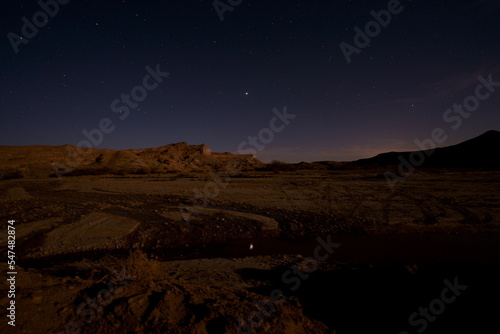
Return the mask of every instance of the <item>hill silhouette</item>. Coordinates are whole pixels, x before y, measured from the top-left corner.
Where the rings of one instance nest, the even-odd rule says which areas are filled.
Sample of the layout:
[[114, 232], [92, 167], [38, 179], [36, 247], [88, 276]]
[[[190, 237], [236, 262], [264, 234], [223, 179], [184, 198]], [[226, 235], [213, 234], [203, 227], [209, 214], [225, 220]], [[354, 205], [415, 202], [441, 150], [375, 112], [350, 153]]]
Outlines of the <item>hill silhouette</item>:
[[423, 156], [422, 164], [418, 160], [418, 166], [414, 163], [415, 167], [436, 168], [463, 168], [486, 169], [500, 169], [500, 157], [498, 153], [500, 145], [500, 131], [491, 130], [479, 136], [455, 145], [429, 150], [383, 153], [371, 158], [358, 160], [351, 162], [358, 167], [383, 167], [399, 165], [403, 161], [411, 162]]

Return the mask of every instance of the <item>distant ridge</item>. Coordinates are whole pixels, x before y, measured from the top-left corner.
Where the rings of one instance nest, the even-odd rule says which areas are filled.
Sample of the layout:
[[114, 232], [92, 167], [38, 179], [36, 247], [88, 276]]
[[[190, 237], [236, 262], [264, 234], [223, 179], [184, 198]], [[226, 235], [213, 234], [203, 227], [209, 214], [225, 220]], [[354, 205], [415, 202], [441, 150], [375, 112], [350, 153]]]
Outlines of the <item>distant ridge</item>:
[[500, 169], [500, 131], [491, 130], [479, 136], [455, 145], [441, 148], [436, 148], [432, 153], [431, 150], [400, 152], [395, 152], [383, 153], [371, 158], [353, 161], [352, 164], [362, 168], [395, 166], [400, 164], [402, 160], [410, 161], [410, 155], [413, 153], [420, 153], [425, 156], [425, 160], [417, 167], [434, 168], [464, 168], [487, 169]]
[[190, 145], [184, 142], [154, 148], [119, 150], [90, 148], [85, 150], [72, 145], [52, 146], [37, 145], [29, 146], [0, 146], [0, 179], [4, 179], [24, 177], [41, 177], [68, 175], [134, 174], [167, 173], [171, 172], [214, 171], [230, 172], [227, 166], [231, 165], [232, 170], [251, 170], [264, 165], [252, 155], [244, 155], [212, 152], [207, 145]]
[[182, 142], [154, 148], [119, 150], [90, 148], [81, 155], [82, 150], [74, 145], [51, 146], [38, 145], [26, 146], [0, 146], [0, 179], [13, 179], [25, 177], [39, 177], [73, 175], [132, 174], [147, 174], [200, 171], [217, 171], [224, 172], [256, 170], [349, 170], [375, 168], [388, 168], [402, 165], [402, 161], [410, 162], [415, 157], [424, 157], [421, 164], [411, 166], [418, 168], [436, 168], [490, 170], [500, 170], [500, 131], [491, 130], [479, 136], [455, 145], [431, 150], [381, 153], [374, 157], [350, 162], [322, 161], [288, 164], [279, 162], [267, 165], [258, 160], [254, 155], [244, 155], [212, 152], [207, 145], [192, 145]]

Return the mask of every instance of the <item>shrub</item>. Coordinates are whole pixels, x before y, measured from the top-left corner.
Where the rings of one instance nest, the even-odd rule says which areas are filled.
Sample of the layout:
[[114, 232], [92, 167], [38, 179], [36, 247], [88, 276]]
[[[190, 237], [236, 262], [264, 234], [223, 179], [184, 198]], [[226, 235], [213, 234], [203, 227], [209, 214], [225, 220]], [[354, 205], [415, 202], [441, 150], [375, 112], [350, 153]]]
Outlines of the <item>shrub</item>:
[[118, 277], [126, 279], [128, 281], [149, 282], [162, 277], [162, 273], [159, 262], [148, 257], [146, 253], [141, 250], [135, 250], [130, 252], [127, 258], [123, 259], [119, 259], [112, 256], [107, 256], [95, 262], [86, 263], [90, 266], [92, 272], [91, 274], [94, 279], [104, 281], [108, 281], [114, 278]]
[[142, 175], [146, 175], [150, 174], [150, 170], [147, 168], [139, 168], [135, 171], [131, 172], [131, 174]]
[[1, 178], [2, 180], [21, 179], [25, 176], [23, 174], [21, 170], [8, 169], [10, 170], [3, 171]]
[[[79, 168], [69, 171], [62, 172], [60, 175], [63, 176], [75, 176], [94, 175], [99, 175], [114, 174], [113, 170], [107, 167], [100, 168], [96, 168], [89, 167], [85, 168]], [[54, 173], [49, 175], [50, 177], [54, 177], [58, 174]]]
[[273, 160], [268, 164], [266, 165], [266, 169], [273, 172], [277, 174], [282, 171], [292, 171], [296, 170], [295, 166], [291, 164], [281, 161], [277, 160]]

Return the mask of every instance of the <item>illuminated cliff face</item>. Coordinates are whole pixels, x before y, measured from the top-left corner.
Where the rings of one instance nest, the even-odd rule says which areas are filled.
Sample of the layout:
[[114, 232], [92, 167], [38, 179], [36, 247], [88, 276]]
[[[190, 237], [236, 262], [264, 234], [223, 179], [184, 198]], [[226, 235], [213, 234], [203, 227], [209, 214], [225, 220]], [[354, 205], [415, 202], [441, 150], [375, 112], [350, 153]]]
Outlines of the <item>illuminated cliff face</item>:
[[228, 164], [242, 170], [249, 170], [263, 166], [263, 163], [256, 159], [255, 155], [248, 154], [244, 155], [212, 152], [208, 145], [192, 145], [182, 142], [154, 148], [121, 150], [101, 149], [94, 148], [84, 149], [71, 145], [57, 146], [0, 146], [0, 179], [4, 174], [13, 175], [13, 172], [20, 173], [24, 176], [45, 177], [52, 175], [73, 173], [77, 175], [120, 174], [137, 173], [141, 174], [160, 173], [174, 171], [218, 170]]

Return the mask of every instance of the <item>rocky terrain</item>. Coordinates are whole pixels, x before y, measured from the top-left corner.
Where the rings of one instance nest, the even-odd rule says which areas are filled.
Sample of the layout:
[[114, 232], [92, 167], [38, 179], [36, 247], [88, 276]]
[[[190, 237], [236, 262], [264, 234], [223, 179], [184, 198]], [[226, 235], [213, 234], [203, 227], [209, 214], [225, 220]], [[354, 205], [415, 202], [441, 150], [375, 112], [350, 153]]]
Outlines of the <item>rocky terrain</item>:
[[114, 174], [122, 175], [129, 174], [140, 174], [218, 170], [237, 171], [262, 167], [264, 164], [251, 155], [239, 155], [228, 153], [213, 153], [207, 145], [189, 145], [183, 142], [155, 148], [122, 150], [101, 149], [93, 148], [82, 148], [71, 145], [55, 146], [36, 145], [32, 146], [0, 146], [0, 178], [6, 179], [28, 177], [40, 177], [72, 175], [91, 175]]
[[[443, 280], [457, 277], [471, 289], [446, 312], [447, 316], [429, 326], [428, 333], [441, 333], [453, 329], [478, 329], [478, 322], [485, 325], [496, 311], [483, 303], [485, 296], [500, 296], [495, 283], [499, 278], [500, 252], [498, 241], [500, 235], [499, 172], [420, 172], [402, 182], [392, 192], [384, 178], [378, 178], [382, 170], [344, 171], [319, 171], [274, 172], [241, 172], [233, 177], [205, 172], [167, 175], [87, 176], [57, 178], [4, 180], [0, 185], [1, 221], [16, 219], [17, 288], [18, 314], [15, 332], [28, 333], [365, 333], [375, 328], [396, 332], [411, 328], [407, 318], [421, 306], [439, 296]], [[331, 254], [316, 247], [330, 242], [340, 245]], [[1, 234], [0, 247], [6, 248], [6, 234]], [[2, 294], [1, 302], [4, 306], [8, 299]]]
[[[320, 162], [291, 165], [279, 162], [264, 165], [253, 157], [211, 152], [207, 147], [182, 143], [149, 149], [116, 151], [91, 149], [76, 166], [68, 156], [76, 147], [0, 147], [3, 178], [0, 182], [0, 247], [8, 252], [7, 223], [15, 219], [16, 327], [7, 326], [7, 289], [1, 291], [0, 333], [394, 333], [482, 333], [495, 324], [499, 308], [487, 301], [500, 298], [500, 243], [500, 172], [492, 168], [420, 168], [409, 175], [388, 177], [387, 170], [398, 166], [382, 163]], [[486, 138], [482, 137], [464, 145], [472, 147]], [[430, 309], [433, 315], [424, 316], [422, 308]], [[7, 261], [3, 261], [2, 270], [7, 273]]]

